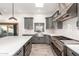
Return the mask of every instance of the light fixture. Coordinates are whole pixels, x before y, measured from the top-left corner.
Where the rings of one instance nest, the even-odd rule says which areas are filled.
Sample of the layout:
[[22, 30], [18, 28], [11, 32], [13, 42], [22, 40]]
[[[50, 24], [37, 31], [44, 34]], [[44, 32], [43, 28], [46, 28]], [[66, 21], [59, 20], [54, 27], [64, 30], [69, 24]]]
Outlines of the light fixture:
[[12, 17], [9, 18], [9, 20], [13, 20], [11, 19], [16, 20], [17, 20], [14, 16], [14, 3], [12, 3]]
[[42, 3], [35, 3], [35, 6], [38, 7], [43, 7], [45, 5]]

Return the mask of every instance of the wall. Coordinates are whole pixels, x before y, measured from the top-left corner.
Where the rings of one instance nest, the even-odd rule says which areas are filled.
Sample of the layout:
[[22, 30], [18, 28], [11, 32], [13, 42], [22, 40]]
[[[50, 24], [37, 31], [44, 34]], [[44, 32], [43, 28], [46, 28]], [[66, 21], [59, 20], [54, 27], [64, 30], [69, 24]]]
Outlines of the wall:
[[[45, 28], [45, 32], [43, 33], [51, 33], [51, 35], [53, 31], [51, 30], [46, 30], [46, 22], [45, 17], [49, 16], [51, 15], [41, 14], [18, 14], [14, 16], [19, 20], [15, 21], [12, 21], [11, 19], [11, 21], [7, 19], [11, 16], [9, 15], [4, 15], [0, 16], [0, 22], [15, 22], [13, 23], [18, 22], [19, 26], [18, 25], [19, 31], [19, 35], [26, 34], [34, 34], [34, 32], [35, 34], [34, 29], [32, 30], [28, 30], [24, 29], [24, 17], [34, 17], [33, 23], [39, 23], [45, 23], [44, 30]], [[34, 24], [33, 25], [33, 29], [34, 28]]]
[[79, 30], [76, 26], [76, 22], [78, 18], [79, 17], [75, 17], [75, 18], [70, 19], [63, 22], [63, 29], [56, 29], [54, 34], [58, 34], [61, 35], [72, 38], [78, 40], [79, 40]]

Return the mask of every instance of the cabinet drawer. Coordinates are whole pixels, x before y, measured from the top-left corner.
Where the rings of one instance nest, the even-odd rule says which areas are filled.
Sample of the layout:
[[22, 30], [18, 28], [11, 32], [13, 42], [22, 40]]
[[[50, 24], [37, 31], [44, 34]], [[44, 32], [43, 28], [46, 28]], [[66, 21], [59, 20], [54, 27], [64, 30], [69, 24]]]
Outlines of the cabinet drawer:
[[27, 49], [32, 48], [32, 45], [30, 44], [26, 46], [25, 47], [25, 51], [27, 51]]
[[29, 55], [31, 51], [32, 45], [30, 41], [29, 44], [25, 45], [24, 48], [25, 53], [24, 54], [25, 56], [29, 56]]
[[57, 41], [53, 41], [53, 44], [61, 51], [63, 51], [63, 45], [61, 44]]
[[31, 51], [31, 47], [29, 47], [25, 52], [25, 56], [29, 56]]

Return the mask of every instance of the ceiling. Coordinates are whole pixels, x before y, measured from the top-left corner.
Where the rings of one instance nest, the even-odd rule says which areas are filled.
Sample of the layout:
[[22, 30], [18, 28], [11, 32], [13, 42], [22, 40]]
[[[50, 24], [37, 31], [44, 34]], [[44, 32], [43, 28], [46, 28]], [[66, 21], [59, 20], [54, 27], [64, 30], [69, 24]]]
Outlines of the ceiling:
[[[43, 14], [51, 14], [52, 12], [52, 14], [56, 11], [57, 7], [57, 4], [55, 3], [44, 3], [44, 7], [43, 8], [41, 7], [35, 7], [35, 4], [33, 3], [15, 3], [14, 5], [15, 9], [14, 7], [15, 11], [15, 14], [40, 14], [38, 13]], [[2, 14], [11, 14], [12, 12], [12, 4], [10, 3], [0, 3], [0, 12], [2, 12]]]

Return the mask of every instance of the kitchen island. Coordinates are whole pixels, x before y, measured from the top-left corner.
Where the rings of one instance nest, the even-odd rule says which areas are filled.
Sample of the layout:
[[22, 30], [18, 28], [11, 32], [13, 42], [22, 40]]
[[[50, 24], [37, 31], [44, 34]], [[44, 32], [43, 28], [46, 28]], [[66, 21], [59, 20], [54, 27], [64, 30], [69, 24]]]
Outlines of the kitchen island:
[[[20, 52], [18, 53], [22, 52], [18, 50], [22, 49], [23, 52], [24, 49], [23, 48], [26, 43], [30, 40], [32, 36], [6, 36], [8, 37], [0, 38], [0, 56], [14, 56], [12, 55], [16, 56], [18, 51]], [[24, 56], [24, 53], [23, 54]]]

